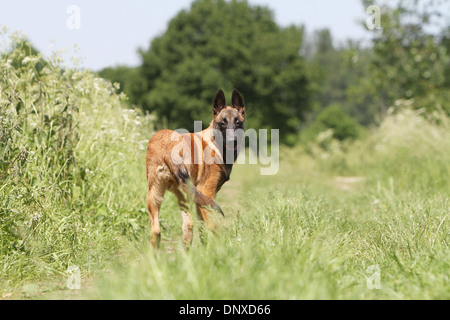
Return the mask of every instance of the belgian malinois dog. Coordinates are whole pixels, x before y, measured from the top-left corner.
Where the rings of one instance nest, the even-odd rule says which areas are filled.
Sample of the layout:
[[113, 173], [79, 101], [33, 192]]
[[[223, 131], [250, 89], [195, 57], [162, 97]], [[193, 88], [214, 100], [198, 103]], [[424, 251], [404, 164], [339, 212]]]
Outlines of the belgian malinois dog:
[[213, 220], [213, 210], [223, 214], [223, 210], [214, 202], [216, 195], [225, 182], [229, 180], [233, 165], [237, 158], [239, 149], [236, 131], [244, 131], [245, 113], [244, 101], [240, 93], [235, 89], [232, 95], [232, 106], [226, 105], [224, 92], [220, 89], [213, 100], [213, 119], [209, 127], [202, 132], [182, 134], [169, 130], [163, 130], [156, 133], [149, 142], [146, 160], [148, 187], [147, 202], [151, 223], [151, 245], [155, 248], [159, 248], [161, 237], [159, 217], [160, 207], [167, 189], [176, 195], [183, 219], [183, 241], [187, 248], [191, 245], [193, 238], [193, 220], [191, 215], [188, 211], [188, 196], [192, 195], [196, 205], [199, 218], [204, 222], [209, 229], [216, 230], [216, 224]]

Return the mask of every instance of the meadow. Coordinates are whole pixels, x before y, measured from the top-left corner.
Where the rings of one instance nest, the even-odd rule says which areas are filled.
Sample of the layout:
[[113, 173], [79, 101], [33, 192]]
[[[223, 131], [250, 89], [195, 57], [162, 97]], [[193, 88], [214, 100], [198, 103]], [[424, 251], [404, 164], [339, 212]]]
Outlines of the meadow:
[[[443, 111], [426, 114], [399, 101], [380, 124], [355, 141], [339, 142], [326, 131], [308, 146], [282, 147], [280, 151], [280, 170], [276, 176], [260, 176], [260, 165], [236, 165], [229, 182], [218, 195], [217, 201], [225, 211], [226, 218], [220, 218], [220, 230], [199, 241], [200, 221], [196, 220], [194, 244], [189, 251], [184, 250], [181, 239], [181, 216], [174, 197], [168, 193], [161, 209], [162, 229], [162, 248], [156, 252], [149, 247], [150, 224], [145, 203], [146, 190], [145, 163], [146, 144], [160, 123], [154, 116], [128, 108], [125, 95], [117, 95], [115, 85], [89, 71], [67, 69], [57, 55], [44, 63], [41, 56], [30, 54], [26, 42], [16, 41], [16, 48], [2, 55], [0, 65], [0, 299], [378, 299], [450, 299], [449, 277], [450, 263], [449, 233], [450, 121]], [[81, 290], [71, 290], [66, 287], [69, 266], [78, 266], [81, 273]], [[379, 283], [373, 282], [373, 275], [379, 275]]]

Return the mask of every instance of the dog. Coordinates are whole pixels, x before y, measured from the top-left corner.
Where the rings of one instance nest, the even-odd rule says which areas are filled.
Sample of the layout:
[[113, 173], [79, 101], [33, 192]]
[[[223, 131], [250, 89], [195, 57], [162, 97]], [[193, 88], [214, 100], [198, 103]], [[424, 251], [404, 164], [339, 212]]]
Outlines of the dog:
[[241, 94], [235, 89], [232, 94], [232, 106], [226, 106], [224, 91], [219, 90], [213, 99], [213, 119], [209, 127], [202, 132], [181, 134], [170, 130], [163, 130], [156, 133], [149, 142], [146, 160], [147, 178], [148, 182], [147, 205], [151, 223], [151, 234], [150, 238], [152, 247], [156, 249], [160, 247], [161, 233], [159, 217], [161, 204], [167, 190], [173, 192], [177, 198], [183, 220], [183, 241], [186, 247], [191, 246], [193, 239], [193, 220], [191, 215], [188, 211], [188, 196], [191, 195], [195, 202], [198, 216], [206, 225], [208, 229], [214, 230], [218, 229], [212, 215], [215, 210], [223, 215], [223, 211], [214, 201], [217, 194], [225, 182], [229, 181], [233, 165], [237, 158], [240, 149], [236, 132], [244, 129], [246, 108]]

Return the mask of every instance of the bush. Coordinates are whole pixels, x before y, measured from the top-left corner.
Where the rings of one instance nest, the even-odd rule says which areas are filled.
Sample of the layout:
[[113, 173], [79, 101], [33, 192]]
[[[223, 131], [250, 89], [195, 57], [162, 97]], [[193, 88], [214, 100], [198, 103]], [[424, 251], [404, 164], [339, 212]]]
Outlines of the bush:
[[301, 134], [303, 142], [308, 142], [315, 141], [321, 133], [329, 131], [332, 138], [341, 141], [349, 139], [356, 139], [360, 137], [363, 129], [357, 122], [357, 121], [345, 113], [339, 105], [331, 105], [323, 110], [317, 117], [314, 123]]
[[[342, 143], [335, 139], [331, 139], [332, 131], [327, 131], [319, 135], [316, 143], [310, 145], [310, 153], [320, 165], [322, 170], [336, 174], [351, 176], [362, 176], [374, 182], [378, 181], [383, 184], [390, 184], [390, 188], [428, 193], [447, 192], [450, 186], [448, 178], [450, 174], [450, 120], [445, 111], [435, 111], [429, 114], [423, 109], [419, 109], [413, 101], [398, 100], [395, 107], [391, 108], [379, 127], [373, 129], [362, 139]], [[322, 147], [327, 141], [326, 148]]]
[[[9, 280], [36, 278], [43, 274], [54, 274], [66, 271], [69, 264], [75, 264], [84, 270], [91, 270], [96, 266], [104, 266], [105, 254], [113, 254], [121, 237], [134, 238], [148, 223], [136, 223], [136, 219], [147, 219], [144, 204], [146, 183], [144, 162], [146, 146], [152, 132], [154, 118], [137, 110], [128, 110], [124, 102], [125, 96], [116, 94], [112, 84], [89, 71], [64, 68], [62, 61], [56, 54], [44, 63], [41, 55], [28, 49], [32, 47], [19, 35], [11, 35], [12, 47], [1, 54], [0, 65], [0, 259], [1, 277]], [[96, 256], [100, 248], [105, 251]]]

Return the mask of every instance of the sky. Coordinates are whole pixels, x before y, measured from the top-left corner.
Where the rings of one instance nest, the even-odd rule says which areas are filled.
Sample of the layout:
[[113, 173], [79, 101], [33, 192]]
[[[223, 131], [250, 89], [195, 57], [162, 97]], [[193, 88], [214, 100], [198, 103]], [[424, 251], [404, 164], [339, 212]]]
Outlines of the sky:
[[[46, 56], [56, 49], [68, 51], [64, 59], [71, 55], [81, 56], [82, 66], [93, 70], [100, 70], [109, 66], [123, 65], [136, 66], [141, 63], [137, 52], [138, 48], [148, 49], [151, 39], [164, 33], [168, 22], [181, 10], [190, 8], [191, 0], [127, 0], [38, 0], [0, 0], [0, 26], [6, 26], [15, 31], [20, 29], [38, 50]], [[305, 25], [308, 32], [323, 28], [329, 28], [337, 41], [342, 42], [349, 38], [366, 40], [370, 38], [370, 32], [356, 23], [369, 17], [360, 0], [248, 0], [249, 4], [269, 6], [274, 12], [277, 23], [282, 26], [294, 25]], [[79, 47], [78, 54], [73, 50], [75, 43]]]

